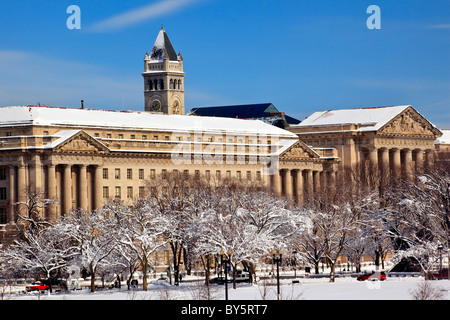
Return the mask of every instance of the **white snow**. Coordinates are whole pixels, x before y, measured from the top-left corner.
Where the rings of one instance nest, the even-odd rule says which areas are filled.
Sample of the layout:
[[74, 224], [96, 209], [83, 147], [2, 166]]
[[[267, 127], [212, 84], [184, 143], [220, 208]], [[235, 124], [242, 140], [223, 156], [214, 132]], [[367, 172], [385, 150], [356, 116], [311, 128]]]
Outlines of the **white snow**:
[[67, 126], [79, 128], [109, 128], [155, 130], [165, 131], [170, 132], [174, 131], [187, 132], [202, 132], [216, 134], [269, 135], [290, 138], [298, 138], [295, 134], [290, 132], [265, 123], [259, 120], [249, 120], [229, 118], [208, 117], [204, 117], [180, 115], [171, 115], [134, 111], [116, 111], [85, 109], [27, 106], [0, 107], [0, 126], [5, 125], [28, 125]]
[[322, 111], [317, 111], [297, 125], [292, 127], [320, 126], [331, 125], [336, 125], [357, 124], [362, 127], [357, 131], [368, 131], [377, 130], [391, 120], [410, 106], [405, 105], [403, 106], [380, 107], [374, 108], [345, 109]]
[[450, 129], [440, 129], [440, 130], [443, 134], [441, 138], [436, 139], [435, 143], [438, 144], [450, 144]]
[[[292, 280], [281, 280], [281, 292], [283, 300], [412, 300], [412, 292], [418, 289], [424, 281], [424, 277], [406, 277], [402, 278], [389, 278], [384, 281], [358, 281], [354, 278], [337, 278], [335, 283], [330, 283], [328, 278], [318, 279], [298, 279], [299, 283], [292, 284]], [[68, 294], [54, 293], [50, 295], [34, 293], [19, 293], [11, 295], [6, 294], [3, 298], [11, 300], [119, 300], [162, 300], [164, 296], [176, 300], [196, 300], [195, 295], [204, 288], [202, 281], [194, 283], [181, 283], [179, 287], [172, 286], [164, 281], [155, 281], [149, 284], [148, 291], [144, 291], [140, 288], [128, 291], [125, 285], [120, 289], [108, 289], [92, 293], [85, 289]], [[263, 300], [264, 285], [262, 279], [256, 284], [238, 284], [236, 289], [232, 289], [232, 284], [228, 286], [229, 300]], [[444, 299], [450, 299], [450, 280], [440, 280], [438, 281], [428, 281], [432, 286], [444, 293]], [[217, 300], [224, 300], [225, 285], [211, 284], [212, 296]], [[276, 300], [276, 279], [271, 279], [267, 288], [266, 300]]]

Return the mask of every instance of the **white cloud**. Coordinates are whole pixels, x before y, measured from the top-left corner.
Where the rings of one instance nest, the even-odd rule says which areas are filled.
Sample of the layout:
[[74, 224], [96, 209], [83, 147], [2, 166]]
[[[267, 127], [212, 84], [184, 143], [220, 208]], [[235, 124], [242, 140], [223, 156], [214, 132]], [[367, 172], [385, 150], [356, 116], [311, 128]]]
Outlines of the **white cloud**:
[[107, 19], [98, 22], [87, 28], [89, 30], [95, 32], [105, 32], [124, 28], [153, 18], [159, 17], [163, 15], [172, 13], [188, 5], [198, 2], [198, 0], [163, 0], [143, 7], [138, 8], [119, 14]]
[[450, 24], [439, 24], [437, 25], [433, 25], [429, 27], [432, 29], [450, 29]]

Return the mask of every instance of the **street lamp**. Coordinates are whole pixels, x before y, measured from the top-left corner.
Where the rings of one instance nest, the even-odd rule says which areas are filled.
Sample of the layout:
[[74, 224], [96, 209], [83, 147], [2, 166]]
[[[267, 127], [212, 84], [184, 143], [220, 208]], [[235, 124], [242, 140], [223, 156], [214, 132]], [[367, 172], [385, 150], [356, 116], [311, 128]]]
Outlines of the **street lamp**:
[[441, 281], [442, 277], [442, 257], [443, 245], [439, 243], [437, 248], [440, 256], [440, 270], [439, 274], [440, 276], [439, 278]]
[[[272, 252], [273, 258], [273, 263], [276, 263], [277, 267], [277, 299], [280, 300], [281, 300], [280, 288], [279, 269], [279, 264], [281, 264], [282, 260], [282, 253], [283, 253], [281, 249], [277, 251], [277, 250], [274, 249]], [[278, 257], [276, 257], [276, 256], [278, 252]]]
[[227, 275], [228, 273], [227, 266], [230, 262], [232, 251], [230, 248], [227, 252], [227, 254], [228, 258], [224, 257], [225, 253], [223, 249], [221, 249], [220, 254], [221, 259], [221, 263], [222, 267], [225, 263], [225, 300], [228, 300], [228, 279]]
[[296, 280], [296, 257], [297, 251], [294, 249], [292, 253], [293, 253], [294, 257], [294, 277]]

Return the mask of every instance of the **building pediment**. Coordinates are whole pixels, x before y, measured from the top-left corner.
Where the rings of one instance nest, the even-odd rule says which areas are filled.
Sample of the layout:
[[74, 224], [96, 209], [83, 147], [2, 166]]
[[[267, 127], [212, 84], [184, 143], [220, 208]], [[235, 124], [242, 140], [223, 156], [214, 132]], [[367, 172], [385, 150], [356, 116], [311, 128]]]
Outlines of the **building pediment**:
[[314, 151], [301, 141], [299, 139], [298, 141], [281, 153], [279, 159], [282, 160], [294, 160], [309, 159], [313, 159], [320, 158], [320, 156]]
[[441, 136], [441, 132], [429, 122], [421, 115], [415, 110], [411, 106], [395, 117], [378, 130], [378, 133], [384, 135], [398, 135], [407, 136], [434, 137]]
[[90, 154], [109, 153], [110, 151], [107, 147], [85, 132], [81, 130], [75, 134], [65, 140], [52, 149], [56, 152], [67, 153], [82, 153], [86, 154], [86, 153]]

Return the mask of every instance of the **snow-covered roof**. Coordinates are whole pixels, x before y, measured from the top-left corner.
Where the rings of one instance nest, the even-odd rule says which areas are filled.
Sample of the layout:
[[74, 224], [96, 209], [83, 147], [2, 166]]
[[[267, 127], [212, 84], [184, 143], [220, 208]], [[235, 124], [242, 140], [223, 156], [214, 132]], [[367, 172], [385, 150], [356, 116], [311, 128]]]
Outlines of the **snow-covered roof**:
[[53, 126], [64, 126], [72, 128], [111, 128], [145, 130], [164, 131], [171, 132], [175, 131], [186, 132], [199, 132], [215, 134], [267, 135], [277, 136], [287, 138], [297, 138], [297, 136], [293, 133], [265, 123], [259, 120], [247, 120], [230, 118], [208, 117], [202, 117], [182, 115], [172, 115], [134, 111], [114, 111], [87, 109], [64, 108], [29, 106], [13, 106], [9, 107], [0, 107], [0, 126], [32, 125]]
[[369, 108], [345, 109], [322, 111], [317, 111], [299, 124], [291, 127], [295, 127], [324, 126], [332, 126], [341, 125], [356, 124], [360, 126], [359, 131], [375, 131], [381, 128], [396, 116], [405, 110], [410, 105], [406, 105], [402, 106], [379, 107]]
[[441, 137], [436, 139], [435, 144], [450, 144], [450, 129], [440, 129], [440, 131], [444, 134]]

